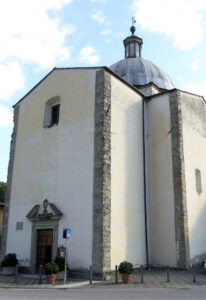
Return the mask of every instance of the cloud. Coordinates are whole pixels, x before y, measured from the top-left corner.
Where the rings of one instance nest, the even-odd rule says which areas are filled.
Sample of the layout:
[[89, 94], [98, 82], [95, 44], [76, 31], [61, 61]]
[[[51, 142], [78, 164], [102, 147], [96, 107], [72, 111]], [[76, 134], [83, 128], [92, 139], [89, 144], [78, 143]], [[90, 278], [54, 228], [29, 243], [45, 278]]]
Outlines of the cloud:
[[0, 85], [0, 99], [3, 100], [9, 100], [13, 93], [24, 88], [25, 84], [25, 78], [23, 73], [22, 66], [16, 61], [9, 61], [5, 63], [0, 63], [0, 76], [1, 80]]
[[109, 29], [105, 29], [100, 32], [100, 34], [104, 36], [113, 34], [113, 31], [112, 30], [108, 28]]
[[100, 24], [106, 24], [107, 22], [106, 18], [102, 11], [95, 11], [90, 15], [92, 19], [96, 22]]
[[192, 62], [190, 66], [189, 65], [189, 69], [190, 69], [195, 71], [199, 69], [200, 65], [200, 58], [198, 57], [196, 57]]
[[202, 0], [172, 0], [134, 0], [132, 3], [131, 8], [135, 15], [137, 21], [141, 27], [145, 30], [164, 34], [172, 38], [174, 46], [182, 50], [190, 49], [198, 45], [202, 42], [204, 37], [203, 18], [203, 13], [206, 8], [206, 1]]
[[0, 128], [5, 128], [11, 125], [12, 125], [13, 121], [12, 122], [13, 118], [13, 115], [11, 111], [7, 108], [1, 105], [0, 106]]
[[96, 49], [89, 45], [88, 45], [84, 47], [80, 50], [79, 56], [79, 60], [89, 64], [94, 65], [98, 63], [100, 59], [100, 58], [96, 50]]
[[71, 50], [70, 46], [65, 46], [65, 41], [68, 35], [74, 31], [74, 27], [69, 24], [65, 26], [61, 22], [59, 17], [62, 9], [64, 6], [70, 4], [73, 0], [46, 0], [42, 1], [38, 0], [20, 0], [16, 1], [10, 0], [5, 1], [0, 1], [0, 35], [1, 39], [0, 56], [0, 73], [1, 77], [0, 88], [0, 99], [9, 98], [14, 92], [23, 88], [25, 84], [25, 80], [23, 70], [23, 66], [28, 65], [33, 65], [37, 69], [42, 70], [50, 68], [59, 63], [70, 58]]
[[90, 0], [90, 2], [95, 3], [106, 3], [108, 1], [106, 0]]
[[198, 95], [203, 95], [206, 100], [206, 79], [205, 81], [199, 82], [189, 82], [182, 85], [181, 89], [189, 92], [194, 93]]
[[[53, 66], [55, 62], [61, 61], [70, 57], [70, 48], [65, 46], [64, 44], [66, 36], [75, 30], [71, 25], [63, 26], [58, 17], [57, 11], [61, 9], [63, 5], [71, 3], [71, 0], [55, 0], [51, 1], [47, 0], [42, 1], [22, 0], [16, 1], [10, 0], [0, 2], [0, 34], [1, 38], [0, 57], [0, 61], [8, 59], [9, 57], [16, 58], [24, 63], [30, 63], [37, 64], [40, 68], [45, 69]], [[50, 17], [49, 15], [52, 11], [57, 13]]]

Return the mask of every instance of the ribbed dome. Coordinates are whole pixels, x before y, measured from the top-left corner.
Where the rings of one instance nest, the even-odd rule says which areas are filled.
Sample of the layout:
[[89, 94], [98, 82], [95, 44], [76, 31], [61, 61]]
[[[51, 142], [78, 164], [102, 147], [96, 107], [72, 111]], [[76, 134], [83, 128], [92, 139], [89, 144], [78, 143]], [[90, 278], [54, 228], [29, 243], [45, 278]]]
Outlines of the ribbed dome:
[[119, 61], [111, 66], [110, 67], [111, 70], [128, 82], [133, 85], [144, 85], [149, 83], [152, 82], [158, 86], [160, 88], [170, 90], [168, 89], [173, 89], [174, 87], [173, 83], [167, 74], [154, 64], [151, 62], [140, 57], [136, 57], [134, 58], [126, 58], [122, 60]]
[[169, 90], [175, 88], [171, 80], [168, 75], [153, 63], [142, 58], [141, 56], [143, 41], [142, 39], [134, 34], [136, 30], [134, 24], [136, 21], [134, 17], [132, 19], [132, 25], [130, 29], [132, 34], [124, 39], [123, 42], [125, 50], [125, 59], [121, 60], [110, 67], [111, 70], [128, 82], [134, 86], [138, 86], [145, 85], [152, 82], [153, 83], [160, 88]]

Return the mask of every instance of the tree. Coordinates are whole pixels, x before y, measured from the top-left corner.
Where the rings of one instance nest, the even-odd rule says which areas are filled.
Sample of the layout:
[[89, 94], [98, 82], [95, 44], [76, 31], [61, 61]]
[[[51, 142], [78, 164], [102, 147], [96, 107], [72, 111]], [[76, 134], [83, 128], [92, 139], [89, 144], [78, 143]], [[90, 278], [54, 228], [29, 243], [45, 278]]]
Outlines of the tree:
[[4, 203], [5, 201], [5, 197], [7, 184], [4, 182], [0, 182], [0, 203]]

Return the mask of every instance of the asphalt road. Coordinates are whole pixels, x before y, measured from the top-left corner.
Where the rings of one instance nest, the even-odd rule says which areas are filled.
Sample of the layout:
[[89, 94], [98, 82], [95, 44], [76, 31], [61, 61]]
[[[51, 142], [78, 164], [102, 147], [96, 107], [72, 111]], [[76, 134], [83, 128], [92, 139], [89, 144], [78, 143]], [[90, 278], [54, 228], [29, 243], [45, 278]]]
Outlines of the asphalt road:
[[129, 299], [154, 300], [156, 299], [161, 300], [174, 299], [178, 300], [184, 299], [191, 300], [206, 299], [206, 287], [170, 288], [156, 288], [120, 287], [88, 287], [84, 288], [70, 289], [8, 289], [0, 289], [0, 299], [8, 300], [13, 299], [20, 299], [22, 300], [27, 299], [34, 300], [39, 299], [44, 300], [49, 299], [62, 300], [60, 299], [74, 300], [78, 299], [79, 300], [83, 299], [86, 300], [114, 300]]

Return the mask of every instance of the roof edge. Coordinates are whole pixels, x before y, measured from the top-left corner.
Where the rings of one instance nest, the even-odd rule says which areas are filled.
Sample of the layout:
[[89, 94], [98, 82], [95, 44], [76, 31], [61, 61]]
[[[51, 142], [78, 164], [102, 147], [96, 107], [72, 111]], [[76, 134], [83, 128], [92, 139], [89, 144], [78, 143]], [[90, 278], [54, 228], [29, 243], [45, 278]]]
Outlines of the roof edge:
[[96, 70], [100, 69], [104, 69], [118, 79], [138, 93], [143, 97], [144, 95], [136, 88], [132, 85], [130, 84], [115, 73], [108, 67], [106, 66], [98, 66], [94, 67], [71, 67], [73, 68], [67, 67], [59, 67], [61, 68], [55, 67], [48, 73], [35, 85], [17, 102], [11, 107], [15, 108], [21, 102], [33, 91], [48, 77], [54, 72], [56, 71], [67, 70], [85, 70], [96, 69]]
[[168, 90], [163, 91], [157, 94], [152, 95], [150, 96], [144, 97], [146, 101], [149, 101], [156, 97], [163, 95], [161, 94], [165, 94], [169, 93], [167, 94], [174, 92], [179, 92], [187, 94], [201, 98], [202, 98], [202, 99], [206, 104], [206, 101], [204, 97], [205, 96], [199, 95], [194, 93], [179, 89], [175, 88], [174, 89]]
[[63, 67], [61, 68], [55, 67], [48, 73], [36, 84], [21, 98], [20, 99], [17, 103], [16, 103], [11, 107], [15, 108], [15, 106], [16, 106], [34, 90], [48, 77], [55, 71], [64, 70], [82, 69], [97, 69], [106, 68], [103, 66], [99, 66], [101, 67], [75, 67], [71, 68]]

